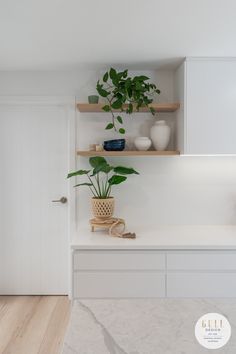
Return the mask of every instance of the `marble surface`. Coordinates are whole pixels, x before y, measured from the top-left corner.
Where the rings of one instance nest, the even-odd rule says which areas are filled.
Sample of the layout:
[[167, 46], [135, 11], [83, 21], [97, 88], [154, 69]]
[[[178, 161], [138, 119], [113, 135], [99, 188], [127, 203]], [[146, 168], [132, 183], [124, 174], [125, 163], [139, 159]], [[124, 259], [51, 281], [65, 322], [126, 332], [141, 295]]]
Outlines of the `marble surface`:
[[[72, 313], [64, 344], [63, 354], [71, 354], [75, 353], [80, 354], [205, 354], [207, 353], [236, 354], [236, 299], [149, 299], [129, 300], [121, 299], [119, 300], [89, 300], [75, 301], [73, 307]], [[194, 328], [197, 321], [201, 316], [210, 312], [217, 312], [222, 314], [228, 318], [232, 328], [232, 334], [229, 342], [222, 349], [211, 350], [203, 348], [197, 341], [194, 334]]]
[[131, 225], [127, 227], [129, 231], [136, 232], [137, 238], [133, 240], [116, 238], [109, 236], [106, 231], [98, 230], [92, 233], [88, 224], [85, 225], [80, 225], [79, 229], [73, 237], [71, 245], [72, 249], [168, 249], [236, 249], [236, 226], [224, 225], [216, 225], [212, 226], [204, 225], [203, 226], [199, 225], [194, 226], [188, 225], [164, 226], [146, 226], [132, 227]]

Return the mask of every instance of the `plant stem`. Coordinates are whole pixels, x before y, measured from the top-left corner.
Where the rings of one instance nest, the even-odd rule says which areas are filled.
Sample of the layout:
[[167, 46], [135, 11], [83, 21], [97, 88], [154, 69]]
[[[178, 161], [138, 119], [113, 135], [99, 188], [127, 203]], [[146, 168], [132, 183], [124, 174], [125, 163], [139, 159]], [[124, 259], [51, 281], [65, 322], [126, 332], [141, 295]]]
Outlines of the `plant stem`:
[[112, 121], [114, 128], [115, 131], [117, 131], [117, 129], [115, 123], [115, 117], [113, 111], [111, 110], [112, 117]]
[[87, 175], [87, 176], [95, 191], [95, 196], [99, 197], [99, 194], [92, 180], [88, 174]]
[[110, 111], [112, 115], [112, 123], [115, 131], [117, 132], [117, 130], [115, 122], [115, 117], [114, 113], [112, 109], [112, 99], [109, 99], [107, 96], [107, 99], [109, 103], [111, 111]]
[[111, 190], [111, 186], [109, 185], [107, 190], [106, 197], [109, 198]]
[[105, 195], [107, 198], [107, 195], [109, 187], [108, 178], [108, 174], [106, 174], [106, 178], [105, 187]]
[[92, 189], [90, 185], [89, 188], [94, 197], [96, 197], [96, 195]]
[[106, 193], [106, 198], [108, 198], [110, 194], [111, 188], [111, 187], [108, 182], [108, 178], [107, 181], [106, 186], [107, 184]]
[[104, 186], [104, 182], [102, 179], [101, 183], [102, 195], [103, 196], [105, 197], [105, 191]]
[[100, 196], [101, 198], [102, 196], [100, 185], [99, 177], [99, 173], [98, 173], [95, 178], [96, 178], [97, 183]]

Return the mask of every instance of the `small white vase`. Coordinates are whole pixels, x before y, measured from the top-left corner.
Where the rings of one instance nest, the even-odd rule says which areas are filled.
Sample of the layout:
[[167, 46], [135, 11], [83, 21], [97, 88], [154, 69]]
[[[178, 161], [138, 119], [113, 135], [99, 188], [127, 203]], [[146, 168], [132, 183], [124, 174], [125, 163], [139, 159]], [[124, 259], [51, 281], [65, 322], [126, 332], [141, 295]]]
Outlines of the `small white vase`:
[[152, 142], [151, 141], [148, 137], [137, 137], [136, 139], [135, 137], [134, 144], [137, 150], [142, 151], [147, 151], [150, 147]]
[[158, 120], [160, 121], [156, 121], [154, 125], [151, 128], [150, 134], [152, 142], [154, 146], [157, 151], [162, 151], [166, 149], [168, 145], [170, 140], [170, 136], [171, 130], [169, 126], [167, 125], [165, 120]]

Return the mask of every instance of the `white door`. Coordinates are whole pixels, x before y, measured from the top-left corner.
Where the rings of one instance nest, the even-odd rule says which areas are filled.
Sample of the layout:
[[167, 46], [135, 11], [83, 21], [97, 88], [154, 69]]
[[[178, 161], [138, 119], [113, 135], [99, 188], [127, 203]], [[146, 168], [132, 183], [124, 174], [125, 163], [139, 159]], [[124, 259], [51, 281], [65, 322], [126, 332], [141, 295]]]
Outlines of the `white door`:
[[70, 160], [69, 124], [74, 108], [66, 101], [35, 98], [29, 100], [17, 98], [17, 101], [0, 99], [0, 237], [0, 294], [68, 294], [68, 280], [69, 220], [68, 203], [52, 202], [62, 197], [69, 198], [68, 183], [65, 176], [70, 168], [69, 160]]

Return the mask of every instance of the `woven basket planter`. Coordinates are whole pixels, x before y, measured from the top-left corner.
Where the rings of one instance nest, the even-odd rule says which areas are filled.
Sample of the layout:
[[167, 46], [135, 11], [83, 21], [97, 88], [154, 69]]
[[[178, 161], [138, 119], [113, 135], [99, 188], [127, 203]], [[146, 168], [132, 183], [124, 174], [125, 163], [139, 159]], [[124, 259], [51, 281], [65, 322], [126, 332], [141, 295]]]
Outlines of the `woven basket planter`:
[[104, 220], [108, 219], [112, 217], [114, 212], [114, 198], [112, 197], [104, 199], [95, 198], [92, 198], [92, 209], [94, 217], [99, 220]]

